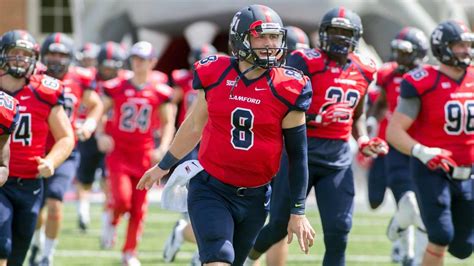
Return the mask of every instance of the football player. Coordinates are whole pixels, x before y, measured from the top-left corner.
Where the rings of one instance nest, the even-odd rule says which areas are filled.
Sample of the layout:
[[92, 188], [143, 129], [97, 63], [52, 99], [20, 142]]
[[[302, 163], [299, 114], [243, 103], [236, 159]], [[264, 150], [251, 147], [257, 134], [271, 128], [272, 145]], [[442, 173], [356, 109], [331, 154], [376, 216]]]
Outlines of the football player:
[[[39, 46], [34, 39], [28, 32], [20, 30], [13, 30], [3, 34], [0, 43], [0, 83], [3, 90], [12, 95], [18, 100], [20, 113], [19, 122], [11, 139], [10, 172], [7, 182], [0, 189], [0, 243], [0, 265], [6, 265], [6, 259], [9, 265], [22, 265], [33, 235], [43, 196], [43, 178], [49, 178], [55, 174], [55, 170], [69, 157], [74, 146], [74, 135], [71, 124], [63, 107], [64, 101], [64, 90], [62, 84], [57, 80], [45, 75], [33, 75], [39, 55]], [[47, 139], [49, 132], [54, 139], [51, 148], [46, 150]]]
[[307, 176], [306, 135], [304, 112], [309, 106], [312, 92], [308, 78], [293, 69], [280, 67], [284, 60], [286, 31], [278, 14], [269, 7], [261, 5], [251, 5], [243, 8], [235, 14], [230, 25], [229, 40], [235, 57], [213, 55], [194, 63], [193, 87], [198, 90], [197, 102], [192, 112], [182, 124], [171, 147], [161, 162], [146, 172], [138, 184], [138, 189], [148, 189], [168, 173], [170, 168], [194, 148], [201, 139], [198, 159], [203, 168], [189, 181], [188, 210], [199, 248], [200, 261], [207, 265], [242, 265], [266, 219], [271, 190], [269, 183], [278, 170], [284, 141], [286, 145], [290, 164], [289, 170], [292, 207], [288, 229], [290, 243], [295, 232], [301, 249], [306, 254], [312, 245], [315, 233], [304, 214]]
[[[373, 61], [355, 52], [358, 42], [363, 30], [360, 18], [356, 13], [343, 7], [330, 9], [322, 18], [319, 30], [320, 48], [293, 51], [287, 60], [287, 65], [300, 70], [311, 79], [314, 92], [311, 105], [306, 115], [308, 142], [309, 180], [308, 193], [314, 186], [324, 235], [325, 250], [323, 265], [344, 265], [348, 234], [351, 228], [354, 199], [354, 182], [351, 167], [352, 155], [349, 145], [350, 132], [358, 140], [359, 148], [365, 156], [375, 156], [385, 154], [388, 148], [387, 144], [379, 138], [369, 139], [365, 128], [364, 99], [375, 72], [375, 65]], [[273, 223], [267, 224], [271, 241], [257, 241], [248, 258], [255, 260], [270, 247], [285, 237], [290, 205], [288, 201], [272, 202], [271, 208], [275, 208]]]
[[[139, 265], [140, 263], [137, 257], [137, 247], [143, 228], [143, 223], [147, 207], [146, 192], [135, 188], [142, 174], [152, 165], [159, 161], [169, 146], [175, 131], [172, 107], [170, 102], [172, 95], [172, 88], [163, 83], [157, 83], [150, 79], [151, 72], [157, 61], [155, 50], [150, 43], [141, 41], [133, 45], [130, 51], [130, 58], [133, 74], [131, 78], [117, 78], [107, 81], [103, 84], [104, 94], [103, 99], [106, 112], [113, 107], [113, 114], [111, 122], [106, 132], [97, 132], [98, 149], [106, 153], [106, 167], [108, 171], [107, 179], [110, 199], [110, 219], [101, 237], [101, 244], [103, 248], [112, 248], [115, 242], [116, 228], [122, 215], [128, 212], [130, 216], [127, 229], [126, 240], [122, 250], [123, 254], [122, 261], [124, 265]], [[161, 137], [159, 147], [155, 149], [155, 145], [153, 137], [153, 120], [160, 120]]]
[[78, 63], [79, 66], [86, 68], [90, 68], [94, 69], [96, 68], [98, 63], [97, 58], [100, 48], [97, 44], [90, 42], [86, 42], [75, 54], [75, 58]]
[[[473, 33], [462, 23], [455, 21], [446, 21], [437, 25], [431, 36], [430, 44], [432, 53], [440, 61], [440, 66], [426, 65], [414, 69], [406, 74], [400, 85], [400, 95], [399, 102], [387, 128], [387, 141], [402, 153], [413, 156], [410, 160], [410, 174], [416, 186], [416, 197], [420, 206], [421, 216], [427, 231], [429, 241], [424, 256], [422, 265], [433, 266], [443, 265], [446, 250], [457, 258], [464, 259], [472, 255], [474, 243], [474, 207], [472, 166], [474, 162], [474, 137], [472, 124], [474, 97], [473, 91], [474, 81], [474, 69], [471, 65], [474, 39]], [[409, 130], [412, 126], [417, 130]]]

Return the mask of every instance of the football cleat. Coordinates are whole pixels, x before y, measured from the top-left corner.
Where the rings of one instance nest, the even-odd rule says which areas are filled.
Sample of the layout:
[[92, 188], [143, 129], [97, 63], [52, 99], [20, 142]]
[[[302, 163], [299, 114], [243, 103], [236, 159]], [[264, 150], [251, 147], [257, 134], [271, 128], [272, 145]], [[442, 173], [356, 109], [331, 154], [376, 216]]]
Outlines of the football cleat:
[[193, 255], [193, 257], [192, 257], [190, 266], [201, 266], [202, 264], [200, 260], [199, 251], [196, 251]]
[[116, 238], [116, 227], [109, 223], [103, 228], [102, 233], [100, 240], [100, 243], [101, 249], [111, 249], [114, 247]]
[[29, 265], [32, 266], [38, 266], [39, 262], [39, 258], [41, 255], [41, 251], [39, 247], [35, 245], [32, 245], [29, 259]]
[[125, 252], [122, 257], [122, 265], [125, 266], [141, 266], [141, 264], [136, 255], [130, 252]]
[[187, 223], [185, 220], [181, 219], [176, 222], [176, 223], [171, 234], [168, 238], [165, 244], [163, 253], [163, 257], [164, 261], [168, 263], [174, 261], [176, 255], [184, 241], [183, 232], [184, 228], [186, 227]]

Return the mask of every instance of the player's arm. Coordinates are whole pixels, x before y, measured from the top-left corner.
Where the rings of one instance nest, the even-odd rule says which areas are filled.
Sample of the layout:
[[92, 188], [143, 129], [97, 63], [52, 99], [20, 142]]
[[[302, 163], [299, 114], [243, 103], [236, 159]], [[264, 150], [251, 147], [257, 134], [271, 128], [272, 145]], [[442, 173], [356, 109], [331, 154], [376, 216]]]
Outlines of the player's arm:
[[103, 107], [103, 113], [101, 117], [98, 122], [97, 128], [96, 129], [95, 138], [96, 138], [99, 151], [100, 151], [104, 153], [108, 153], [112, 151], [114, 147], [114, 142], [111, 136], [107, 135], [105, 132], [105, 125], [107, 122], [107, 116], [113, 105], [113, 100], [112, 98], [105, 95], [104, 94], [101, 98], [102, 103]]
[[98, 123], [101, 118], [103, 113], [104, 107], [98, 93], [93, 90], [85, 90], [82, 99], [82, 103], [88, 110], [86, 119], [82, 126], [76, 132], [79, 139], [83, 141], [89, 139], [90, 137], [96, 129]]
[[48, 154], [43, 158], [37, 157], [39, 174], [43, 177], [49, 177], [54, 174], [54, 170], [62, 164], [66, 160], [73, 150], [75, 142], [73, 130], [68, 117], [64, 110], [63, 106], [57, 105], [52, 108], [48, 117], [48, 123], [50, 131], [55, 141], [55, 143]]
[[199, 90], [196, 104], [188, 117], [184, 121], [178, 130], [167, 153], [165, 155], [159, 164], [146, 171], [145, 173], [137, 185], [137, 189], [150, 189], [154, 183], [159, 181], [164, 175], [168, 173], [170, 168], [175, 165], [178, 161], [194, 149], [201, 139], [203, 129], [208, 119], [208, 113], [204, 90]]
[[367, 112], [367, 114], [366, 125], [369, 136], [373, 136], [378, 133], [377, 132], [378, 123], [383, 119], [388, 107], [386, 96], [386, 93], [384, 89], [380, 88], [380, 93], [373, 104], [372, 104]]
[[0, 135], [0, 181], [0, 187], [2, 187], [7, 180], [8, 179], [9, 171], [9, 167], [10, 151], [9, 144], [10, 134], [2, 134], [4, 135]]
[[359, 148], [360, 152], [365, 156], [372, 157], [376, 157], [379, 155], [385, 155], [388, 151], [389, 147], [385, 141], [377, 137], [369, 138], [367, 130], [366, 120], [366, 116], [364, 110], [365, 106], [365, 102], [367, 95], [365, 95], [363, 99], [360, 100], [354, 111], [354, 122], [352, 130], [352, 135], [357, 141]]
[[305, 113], [301, 111], [290, 111], [282, 121], [282, 125], [285, 145], [289, 161], [289, 178], [291, 205], [290, 213], [290, 219], [288, 225], [288, 243], [291, 243], [294, 234], [296, 233], [300, 247], [303, 252], [308, 253], [309, 249], [313, 244], [314, 240], [315, 232], [304, 214], [307, 188], [308, 184], [308, 164], [307, 145], [306, 128]]
[[152, 163], [154, 164], [160, 161], [168, 149], [170, 145], [174, 135], [175, 131], [175, 106], [172, 102], [167, 102], [160, 105], [159, 110], [159, 115], [161, 131], [160, 146], [154, 151], [154, 155], [152, 158]]

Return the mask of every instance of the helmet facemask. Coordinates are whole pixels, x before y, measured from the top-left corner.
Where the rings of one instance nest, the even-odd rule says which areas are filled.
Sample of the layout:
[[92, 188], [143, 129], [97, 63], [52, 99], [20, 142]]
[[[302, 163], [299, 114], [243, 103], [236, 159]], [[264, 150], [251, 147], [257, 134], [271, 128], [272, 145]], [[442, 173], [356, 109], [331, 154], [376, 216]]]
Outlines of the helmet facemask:
[[[64, 76], [67, 72], [72, 61], [72, 57], [71, 56], [67, 54], [57, 53], [47, 53], [42, 59], [43, 63], [46, 65], [47, 69], [46, 73], [51, 76], [56, 78], [60, 78]], [[47, 58], [54, 54], [58, 54], [63, 56], [58, 56], [56, 55], [54, 59], [50, 58]]]
[[[3, 67], [6, 71], [6, 73], [18, 79], [23, 78], [29, 78], [33, 74], [36, 64], [36, 59], [34, 54], [30, 50], [19, 47], [13, 47], [8, 49], [5, 55], [2, 55], [4, 63], [2, 63]], [[19, 50], [23, 50], [31, 54], [29, 56], [19, 55], [14, 52], [11, 52], [15, 49]]]
[[404, 73], [415, 67], [419, 65], [424, 62], [426, 55], [422, 58], [418, 53], [415, 45], [409, 41], [400, 39], [394, 39], [391, 43], [391, 53], [392, 60], [396, 61], [398, 65], [398, 70], [403, 73]]
[[347, 57], [347, 55], [355, 50], [358, 44], [359, 36], [356, 29], [351, 26], [350, 22], [338, 22], [334, 20], [348, 20], [343, 18], [334, 18], [333, 21], [332, 25], [326, 28], [321, 30], [320, 35], [321, 48], [330, 55], [338, 57], [342, 56]]
[[447, 62], [445, 64], [465, 69], [471, 65], [472, 61], [473, 52], [474, 38], [474, 34], [471, 33], [469, 37], [464, 38], [461, 42], [465, 42], [470, 43], [470, 47], [471, 47], [467, 52], [455, 53], [452, 48], [455, 44], [460, 42], [453, 42], [447, 45], [446, 48], [446, 53], [450, 55], [451, 59]]

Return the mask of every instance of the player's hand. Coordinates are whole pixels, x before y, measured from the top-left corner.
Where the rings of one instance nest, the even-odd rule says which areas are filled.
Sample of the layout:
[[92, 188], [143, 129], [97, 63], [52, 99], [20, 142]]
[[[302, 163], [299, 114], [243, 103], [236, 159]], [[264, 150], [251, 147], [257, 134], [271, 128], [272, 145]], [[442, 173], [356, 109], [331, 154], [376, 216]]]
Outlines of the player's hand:
[[353, 110], [348, 104], [344, 103], [335, 103], [326, 108], [326, 109], [316, 116], [315, 120], [314, 121], [310, 121], [309, 124], [314, 124], [314, 126], [326, 126], [332, 123], [337, 122], [341, 120], [349, 120], [353, 112]]
[[2, 187], [6, 182], [8, 180], [9, 170], [7, 167], [3, 166], [4, 167], [0, 167], [0, 187]]
[[105, 134], [101, 134], [97, 136], [96, 135], [97, 141], [98, 150], [103, 153], [110, 153], [114, 148], [114, 142], [113, 138], [109, 135]]
[[441, 169], [446, 172], [450, 172], [451, 168], [457, 167], [456, 162], [451, 158], [452, 154], [450, 151], [435, 147], [436, 148], [427, 147], [418, 143], [413, 146], [413, 147], [411, 152], [413, 156], [417, 158], [425, 164], [431, 170]]
[[313, 246], [314, 242], [315, 232], [305, 215], [299, 215], [291, 214], [287, 229], [288, 235], [288, 244], [292, 243], [293, 234], [296, 234], [300, 248], [307, 255], [309, 251], [309, 247]]
[[37, 167], [39, 174], [39, 176], [46, 178], [51, 177], [54, 173], [55, 171], [53, 163], [49, 160], [38, 156], [34, 158], [38, 164], [38, 167]]
[[148, 190], [152, 187], [155, 182], [158, 186], [160, 179], [170, 171], [168, 170], [164, 170], [155, 165], [155, 166], [147, 170], [141, 178], [136, 187], [139, 190], [147, 189]]
[[83, 127], [78, 128], [75, 133], [76, 133], [77, 138], [81, 141], [85, 141], [89, 139], [92, 136], [93, 132], [94, 131], [90, 131], [86, 128], [82, 126]]
[[375, 158], [380, 155], [385, 155], [387, 154], [389, 150], [389, 146], [388, 145], [384, 140], [377, 137], [370, 139], [366, 136], [363, 136], [358, 139], [358, 144], [360, 152], [365, 156]]

